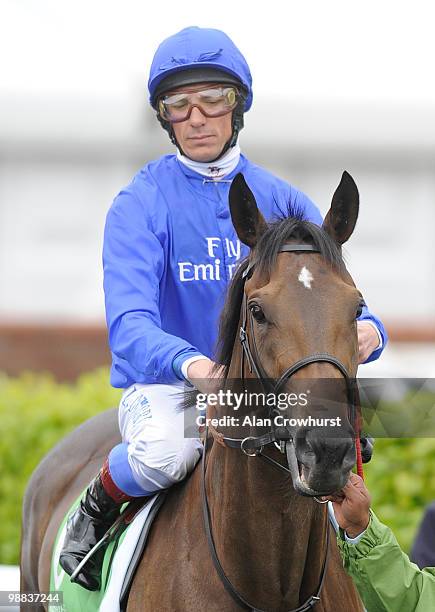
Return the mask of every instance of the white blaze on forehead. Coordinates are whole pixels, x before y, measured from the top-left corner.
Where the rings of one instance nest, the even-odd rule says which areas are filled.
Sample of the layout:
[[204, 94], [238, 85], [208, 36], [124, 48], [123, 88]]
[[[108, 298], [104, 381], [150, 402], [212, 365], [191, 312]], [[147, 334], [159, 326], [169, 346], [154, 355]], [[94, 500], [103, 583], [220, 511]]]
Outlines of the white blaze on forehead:
[[298, 279], [305, 287], [311, 289], [311, 283], [314, 279], [310, 271], [309, 271], [304, 265], [299, 274]]

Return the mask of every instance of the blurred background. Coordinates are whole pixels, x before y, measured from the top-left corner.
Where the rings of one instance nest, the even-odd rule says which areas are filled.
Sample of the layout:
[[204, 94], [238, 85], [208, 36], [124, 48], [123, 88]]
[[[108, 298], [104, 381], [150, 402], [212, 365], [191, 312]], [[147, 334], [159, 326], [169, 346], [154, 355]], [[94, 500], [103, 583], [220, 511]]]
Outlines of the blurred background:
[[386, 322], [392, 342], [381, 363], [368, 367], [363, 374], [430, 375], [435, 358], [435, 284], [431, 281], [435, 258], [435, 244], [431, 237], [435, 223], [435, 86], [431, 74], [433, 55], [431, 3], [416, 2], [411, 12], [409, 5], [389, 2], [356, 4], [334, 0], [327, 3], [271, 2], [266, 10], [253, 15], [245, 3], [220, 2], [214, 16], [198, 2], [165, 4], [165, 9], [142, 2], [67, 2], [19, 0], [4, 0], [0, 28], [2, 49], [0, 143], [0, 368], [15, 375], [25, 368], [54, 371], [59, 378], [73, 380], [79, 372], [107, 363], [101, 260], [102, 235], [106, 211], [115, 195], [147, 161], [174, 149], [147, 104], [147, 72], [156, 46], [165, 37], [187, 25], [215, 26], [226, 30], [244, 52], [253, 72], [255, 101], [240, 139], [242, 149], [251, 159], [283, 177], [308, 194], [325, 214], [344, 168], [354, 176], [361, 194], [361, 211], [357, 229], [346, 249], [349, 267], [370, 308]]
[[[243, 152], [253, 161], [281, 176], [309, 195], [325, 214], [344, 168], [352, 174], [360, 190], [361, 206], [357, 228], [345, 251], [349, 268], [372, 311], [385, 322], [391, 341], [380, 361], [360, 368], [360, 376], [435, 377], [435, 239], [435, 102], [433, 21], [435, 11], [431, 2], [353, 2], [337, 0], [303, 2], [271, 0], [258, 6], [221, 0], [211, 6], [200, 1], [153, 3], [134, 0], [114, 1], [3, 0], [0, 13], [0, 328], [0, 413], [5, 457], [0, 484], [19, 504], [22, 489], [37, 459], [72, 426], [93, 412], [115, 404], [119, 395], [108, 387], [107, 368], [109, 361], [104, 320], [101, 253], [105, 215], [115, 195], [147, 161], [174, 149], [147, 104], [147, 72], [155, 49], [162, 39], [190, 24], [224, 29], [245, 54], [254, 78], [254, 103], [239, 139]], [[389, 493], [383, 520], [393, 519], [399, 497], [411, 489], [410, 500], [396, 522], [402, 542], [408, 547], [425, 502], [435, 494], [434, 488], [406, 471], [413, 461], [407, 453], [419, 453], [421, 471], [435, 444], [426, 440], [425, 450], [414, 451], [414, 441], [397, 441], [376, 454], [376, 478]], [[0, 534], [0, 563], [16, 562], [18, 535], [4, 529]], [[0, 505], [5, 525], [11, 516], [16, 531], [16, 508]], [[34, 450], [22, 476], [23, 454], [30, 443]], [[54, 397], [59, 399], [45, 422], [41, 415]], [[40, 428], [52, 428], [52, 436], [41, 445]], [[395, 481], [399, 464], [403, 466], [400, 483]], [[38, 413], [39, 422], [25, 429]]]

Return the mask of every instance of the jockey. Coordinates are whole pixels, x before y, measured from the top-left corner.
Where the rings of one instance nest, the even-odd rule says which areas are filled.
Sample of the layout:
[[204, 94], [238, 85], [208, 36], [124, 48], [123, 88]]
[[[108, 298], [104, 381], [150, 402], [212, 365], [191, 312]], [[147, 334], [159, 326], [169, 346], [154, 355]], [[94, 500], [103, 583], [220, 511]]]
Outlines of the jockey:
[[[241, 154], [237, 138], [252, 102], [252, 79], [246, 60], [228, 36], [219, 30], [189, 27], [164, 40], [155, 53], [148, 82], [150, 102], [176, 149], [176, 154], [167, 155], [145, 165], [115, 199], [107, 215], [103, 252], [106, 311], [112, 357], [111, 385], [125, 389], [118, 409], [122, 442], [112, 449], [100, 472], [89, 486], [78, 508], [69, 519], [60, 563], [69, 575], [110, 526], [118, 514], [121, 504], [135, 497], [151, 495], [185, 478], [200, 458], [202, 446], [198, 439], [184, 437], [183, 414], [176, 408], [186, 379], [208, 379], [215, 364], [212, 360], [220, 313], [228, 283], [242, 258], [248, 255], [249, 249], [238, 240], [230, 217], [228, 195], [232, 179], [239, 172], [243, 173], [266, 219], [286, 216], [288, 203], [304, 210], [306, 219], [320, 225], [322, 220], [319, 210], [305, 194], [253, 163]], [[382, 323], [364, 307], [358, 322], [360, 362], [378, 359], [388, 338]], [[97, 553], [85, 566], [76, 581], [89, 590], [99, 589], [101, 556]]]

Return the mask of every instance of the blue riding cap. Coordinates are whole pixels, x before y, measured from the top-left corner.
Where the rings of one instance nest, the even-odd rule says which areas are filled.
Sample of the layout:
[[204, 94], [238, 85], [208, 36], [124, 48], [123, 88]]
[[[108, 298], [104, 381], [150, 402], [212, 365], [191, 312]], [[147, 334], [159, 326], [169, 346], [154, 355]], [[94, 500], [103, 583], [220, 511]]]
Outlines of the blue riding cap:
[[247, 92], [244, 111], [248, 111], [252, 103], [252, 77], [247, 63], [244, 57], [228, 36], [220, 30], [193, 26], [184, 29], [163, 41], [157, 49], [151, 66], [148, 84], [150, 104], [154, 107], [158, 96], [162, 91], [158, 86], [172, 74], [188, 71], [189, 75], [189, 83], [195, 82], [192, 78], [193, 69], [198, 70], [198, 79], [207, 81], [207, 69], [214, 69], [223, 73], [223, 82], [225, 74], [239, 82], [243, 85]]

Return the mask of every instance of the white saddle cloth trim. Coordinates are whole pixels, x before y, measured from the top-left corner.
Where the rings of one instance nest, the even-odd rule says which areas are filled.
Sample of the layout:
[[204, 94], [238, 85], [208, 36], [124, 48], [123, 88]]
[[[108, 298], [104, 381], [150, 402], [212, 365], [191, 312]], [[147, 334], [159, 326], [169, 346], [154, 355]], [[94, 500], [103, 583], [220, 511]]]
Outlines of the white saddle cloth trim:
[[123, 583], [130, 561], [135, 550], [144, 524], [150, 511], [158, 497], [158, 494], [149, 500], [136, 516], [128, 528], [124, 537], [117, 549], [112, 563], [109, 584], [99, 608], [99, 612], [120, 612], [120, 596]]

